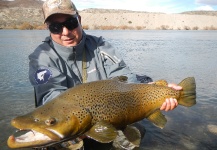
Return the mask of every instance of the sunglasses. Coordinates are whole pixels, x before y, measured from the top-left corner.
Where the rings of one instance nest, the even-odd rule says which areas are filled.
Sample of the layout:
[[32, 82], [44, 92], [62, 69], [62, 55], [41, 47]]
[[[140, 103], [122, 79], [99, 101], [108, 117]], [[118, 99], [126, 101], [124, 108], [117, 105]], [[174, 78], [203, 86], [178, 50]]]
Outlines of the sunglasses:
[[63, 29], [63, 27], [65, 27], [69, 30], [72, 30], [78, 27], [79, 24], [78, 19], [77, 17], [72, 17], [70, 18], [64, 22], [60, 23], [55, 22], [48, 25], [48, 27], [51, 33], [55, 34], [59, 34], [62, 33]]

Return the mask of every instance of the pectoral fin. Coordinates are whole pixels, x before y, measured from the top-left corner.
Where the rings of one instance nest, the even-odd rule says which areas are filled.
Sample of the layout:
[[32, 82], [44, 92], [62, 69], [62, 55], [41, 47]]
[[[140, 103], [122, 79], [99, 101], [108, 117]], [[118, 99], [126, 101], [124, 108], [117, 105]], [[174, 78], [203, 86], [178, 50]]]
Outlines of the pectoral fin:
[[116, 138], [113, 142], [113, 146], [116, 150], [117, 149], [132, 150], [133, 149], [136, 147], [139, 147], [141, 139], [141, 135], [139, 130], [135, 127], [131, 126], [127, 126], [124, 131], [119, 130], [118, 132], [118, 136]]
[[106, 121], [101, 121], [97, 123], [90, 129], [90, 130], [85, 133], [87, 136], [99, 142], [103, 143], [107, 143], [111, 142], [115, 139], [117, 135], [117, 131], [115, 127], [108, 122]]
[[140, 132], [136, 127], [132, 126], [127, 126], [124, 131], [124, 134], [129, 141], [134, 145], [136, 146], [134, 147], [139, 147], [141, 139], [141, 133]]
[[[61, 146], [65, 147], [60, 149], [62, 150], [68, 150], [66, 149], [70, 150], [68, 149], [73, 150], [77, 150], [82, 148], [83, 146], [83, 140], [79, 138], [77, 138], [73, 140], [70, 140], [66, 142], [61, 143]], [[54, 148], [57, 149], [59, 148]]]
[[150, 117], [146, 118], [158, 127], [162, 129], [162, 127], [163, 129], [165, 125], [167, 121], [167, 120], [164, 115], [163, 115], [159, 109], [158, 108], [155, 112], [148, 116]]

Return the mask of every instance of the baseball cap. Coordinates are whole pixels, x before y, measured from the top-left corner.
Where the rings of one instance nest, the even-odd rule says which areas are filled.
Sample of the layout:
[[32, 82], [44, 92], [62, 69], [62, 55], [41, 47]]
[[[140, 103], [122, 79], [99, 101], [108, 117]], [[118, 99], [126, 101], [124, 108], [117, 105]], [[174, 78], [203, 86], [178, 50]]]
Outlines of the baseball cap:
[[56, 14], [62, 14], [75, 15], [77, 11], [76, 7], [75, 6], [71, 0], [46, 0], [44, 3], [42, 8], [44, 16], [44, 23], [51, 15]]

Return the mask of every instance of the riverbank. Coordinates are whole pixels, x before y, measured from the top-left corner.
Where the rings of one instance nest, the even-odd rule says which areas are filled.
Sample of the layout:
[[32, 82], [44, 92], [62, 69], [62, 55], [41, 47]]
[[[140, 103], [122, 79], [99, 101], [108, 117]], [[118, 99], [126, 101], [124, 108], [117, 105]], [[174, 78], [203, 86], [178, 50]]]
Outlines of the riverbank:
[[[217, 11], [207, 12], [201, 12], [201, 11], [189, 13], [185, 12], [180, 14], [171, 14], [143, 12], [139, 12], [124, 10], [117, 10], [95, 9], [88, 9], [79, 12], [82, 18], [82, 25], [84, 29], [89, 29], [96, 30], [94, 29], [109, 30], [123, 30], [127, 29], [136, 30], [217, 30]], [[46, 29], [46, 27], [43, 23], [43, 18], [41, 9], [37, 8], [30, 8], [12, 7], [10, 8], [1, 8], [0, 19], [0, 28], [7, 29], [19, 29], [23, 30], [28, 29], [28, 30], [35, 29]]]
[[127, 29], [148, 30], [217, 30], [217, 16], [200, 15], [182, 14], [165, 14], [159, 13], [131, 12], [127, 12], [101, 13], [93, 13], [81, 12], [80, 14], [82, 17], [82, 23], [85, 29]]

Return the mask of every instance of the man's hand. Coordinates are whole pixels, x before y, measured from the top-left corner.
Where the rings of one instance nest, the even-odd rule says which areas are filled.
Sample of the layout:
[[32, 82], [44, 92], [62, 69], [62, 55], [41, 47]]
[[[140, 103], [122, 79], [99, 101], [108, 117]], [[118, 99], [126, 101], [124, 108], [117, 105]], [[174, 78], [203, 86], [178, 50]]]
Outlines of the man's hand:
[[[178, 105], [178, 103], [176, 99], [172, 98], [167, 98], [169, 99], [166, 99], [164, 103], [162, 105], [160, 109], [161, 110], [167, 111], [175, 109]], [[175, 84], [168, 84], [168, 87], [170, 87], [176, 90], [181, 90], [182, 88], [182, 87]]]

